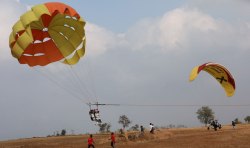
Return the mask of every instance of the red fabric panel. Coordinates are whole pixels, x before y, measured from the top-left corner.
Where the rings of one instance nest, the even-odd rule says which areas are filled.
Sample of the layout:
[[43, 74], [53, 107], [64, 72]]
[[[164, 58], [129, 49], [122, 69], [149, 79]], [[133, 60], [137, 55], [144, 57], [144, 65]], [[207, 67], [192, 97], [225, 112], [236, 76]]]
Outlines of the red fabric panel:
[[[42, 43], [34, 44], [30, 44], [25, 50], [20, 58], [18, 59], [21, 64], [27, 64], [30, 66], [35, 66], [37, 65], [44, 66], [48, 64], [62, 59], [63, 58], [64, 58], [62, 54], [61, 54], [59, 50], [54, 43], [53, 40], [49, 40], [49, 41]], [[45, 55], [34, 56], [35, 54], [39, 54], [37, 53], [42, 53]], [[27, 56], [23, 54], [29, 54], [32, 56]]]

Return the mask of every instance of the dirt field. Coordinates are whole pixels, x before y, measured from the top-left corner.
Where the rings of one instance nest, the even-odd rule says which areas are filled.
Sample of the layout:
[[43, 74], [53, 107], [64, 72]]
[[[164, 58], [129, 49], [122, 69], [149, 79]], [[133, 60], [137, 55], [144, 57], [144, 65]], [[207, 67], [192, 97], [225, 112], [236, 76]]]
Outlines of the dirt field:
[[[223, 126], [223, 128], [217, 131], [211, 130], [207, 130], [205, 127], [201, 128], [194, 128], [172, 129], [163, 129], [157, 130], [154, 135], [147, 133], [144, 134], [144, 136], [139, 136], [139, 133], [128, 133], [130, 138], [127, 140], [120, 135], [116, 135], [117, 140], [116, 147], [119, 148], [250, 148], [250, 124], [243, 124], [241, 125], [237, 125], [236, 129], [234, 129], [230, 126]], [[0, 141], [0, 148], [82, 148], [87, 147], [87, 139], [88, 135], [82, 135], [78, 136], [51, 137], [45, 138], [34, 138], [14, 140], [4, 141]], [[96, 142], [95, 147], [106, 148], [110, 147], [109, 134], [96, 134], [98, 135], [93, 135]]]

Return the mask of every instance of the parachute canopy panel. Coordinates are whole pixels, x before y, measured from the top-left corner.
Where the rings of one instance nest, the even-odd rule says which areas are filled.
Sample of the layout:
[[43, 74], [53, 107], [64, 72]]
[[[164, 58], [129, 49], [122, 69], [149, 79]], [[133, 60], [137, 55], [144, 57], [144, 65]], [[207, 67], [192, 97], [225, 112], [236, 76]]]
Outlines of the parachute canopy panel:
[[228, 97], [233, 96], [236, 88], [234, 79], [233, 77], [227, 69], [223, 66], [217, 63], [215, 63], [209, 62], [193, 68], [190, 74], [189, 80], [192, 81], [197, 77], [200, 72], [201, 71], [205, 71], [215, 78], [220, 84], [224, 89]]
[[9, 44], [13, 57], [18, 59], [19, 63], [23, 64], [27, 64], [30, 66], [38, 66], [36, 65], [44, 66], [53, 62], [60, 61], [64, 63], [69, 65], [76, 64], [85, 53], [85, 32], [84, 30], [85, 22], [75, 10], [71, 7], [62, 3], [56, 2], [48, 2], [48, 3], [36, 5], [32, 7], [30, 11], [24, 13], [13, 27], [9, 39]]

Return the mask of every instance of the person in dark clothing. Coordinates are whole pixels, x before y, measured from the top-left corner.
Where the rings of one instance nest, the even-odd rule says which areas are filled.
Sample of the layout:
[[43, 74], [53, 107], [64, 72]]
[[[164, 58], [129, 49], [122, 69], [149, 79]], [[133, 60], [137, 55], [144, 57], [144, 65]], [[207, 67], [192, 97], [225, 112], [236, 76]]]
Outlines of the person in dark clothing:
[[233, 129], [234, 129], [236, 125], [235, 121], [232, 121], [232, 123]]
[[141, 130], [141, 134], [144, 134], [144, 128], [141, 124], [140, 128]]

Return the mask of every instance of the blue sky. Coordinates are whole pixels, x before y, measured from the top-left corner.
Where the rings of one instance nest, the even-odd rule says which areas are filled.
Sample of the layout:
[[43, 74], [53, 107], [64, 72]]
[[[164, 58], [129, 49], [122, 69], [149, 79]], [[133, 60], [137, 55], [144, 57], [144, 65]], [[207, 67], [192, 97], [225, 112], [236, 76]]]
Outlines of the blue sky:
[[[92, 93], [85, 90], [78, 92], [84, 100], [79, 100], [44, 77], [35, 70], [25, 65], [20, 65], [17, 60], [12, 57], [8, 45], [8, 38], [12, 26], [18, 19], [20, 15], [33, 5], [46, 2], [42, 0], [37, 1], [25, 0], [4, 0], [0, 6], [0, 10], [5, 13], [0, 14], [1, 21], [0, 52], [0, 65], [2, 69], [0, 91], [0, 115], [1, 119], [0, 128], [0, 139], [8, 139], [39, 136], [46, 136], [64, 128], [69, 131], [73, 130], [77, 133], [94, 132], [99, 129], [89, 120], [88, 113], [89, 107], [80, 101], [95, 100], [90, 97], [95, 97], [102, 103], [143, 104], [196, 104], [200, 105], [219, 104], [226, 105], [249, 104], [248, 94], [250, 81], [249, 77], [250, 71], [247, 67], [250, 61], [250, 16], [250, 3], [246, 0], [223, 0], [217, 1], [205, 0], [201, 1], [197, 0], [170, 1], [160, 0], [152, 1], [148, 0], [104, 1], [61, 1], [75, 8], [87, 23], [85, 28], [87, 41], [86, 54], [81, 62], [87, 70], [87, 74], [76, 65], [76, 71], [80, 71], [81, 78]], [[195, 114], [199, 107], [143, 107], [110, 106], [99, 108], [104, 122], [111, 123], [113, 131], [121, 127], [117, 122], [120, 115], [126, 114], [133, 121], [131, 125], [138, 124], [146, 126], [151, 122], [159, 126], [171, 124], [183, 124], [190, 127], [201, 126]], [[233, 97], [228, 98], [218, 83], [206, 73], [201, 73], [193, 83], [188, 82], [189, 73], [193, 67], [210, 61], [220, 63], [229, 69], [235, 78], [237, 91]], [[214, 111], [217, 119], [223, 124], [230, 124], [231, 120], [238, 118], [242, 120], [249, 115], [249, 107], [230, 106], [232, 107], [211, 107]], [[60, 67], [55, 70], [55, 76], [61, 82], [61, 86], [74, 87], [66, 81], [68, 77], [67, 73], [62, 73]], [[48, 68], [46, 72], [52, 70]]]
[[[81, 14], [84, 14], [84, 18], [88, 21], [102, 26], [106, 28], [115, 32], [124, 32], [138, 20], [142, 18], [149, 17], [156, 17], [161, 15], [165, 12], [179, 6], [183, 5], [183, 0], [177, 2], [173, 1], [169, 1], [159, 0], [157, 2], [149, 0], [142, 1], [142, 0], [135, 1], [131, 0], [123, 1], [118, 1], [114, 0], [108, 1], [74, 1], [74, 2], [67, 0], [62, 0], [61, 2], [69, 4], [74, 8]], [[20, 1], [29, 5], [32, 5], [46, 2], [42, 0], [35, 1], [29, 0], [22, 0]]]

